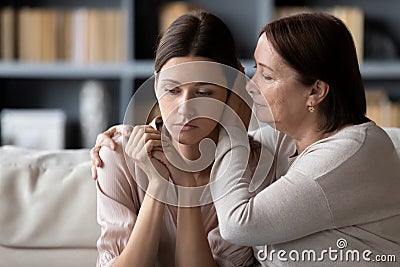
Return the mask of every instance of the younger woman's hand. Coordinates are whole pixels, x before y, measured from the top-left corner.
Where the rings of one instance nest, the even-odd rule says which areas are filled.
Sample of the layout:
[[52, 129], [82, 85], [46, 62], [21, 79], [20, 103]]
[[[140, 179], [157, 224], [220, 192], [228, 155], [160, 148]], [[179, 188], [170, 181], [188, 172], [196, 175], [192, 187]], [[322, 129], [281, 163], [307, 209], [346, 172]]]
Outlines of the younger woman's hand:
[[164, 179], [168, 180], [170, 174], [168, 169], [162, 161], [153, 156], [154, 151], [162, 151], [161, 132], [155, 129], [149, 125], [142, 125], [140, 126], [136, 126], [134, 127], [127, 143], [125, 147], [125, 151], [129, 157], [131, 157], [136, 163], [146, 174], [149, 180], [150, 181], [156, 178], [162, 177]]
[[101, 147], [105, 146], [115, 151], [116, 145], [112, 138], [123, 135], [129, 137], [132, 130], [132, 126], [128, 125], [117, 125], [111, 127], [104, 132], [97, 135], [95, 146], [92, 148], [90, 153], [91, 157], [91, 167], [92, 177], [95, 181], [97, 178], [97, 167], [102, 167], [103, 163], [99, 155], [99, 150], [100, 152]]
[[[164, 164], [167, 168], [169, 172], [170, 178], [174, 184], [181, 186], [187, 187], [191, 187], [198, 186], [192, 172], [185, 171], [185, 167], [186, 163], [185, 161], [175, 148], [170, 144], [164, 142], [163, 150], [155, 150], [152, 152], [152, 156], [157, 159]], [[174, 161], [178, 163], [179, 167], [176, 166], [169, 161], [168, 158], [171, 159], [173, 156]], [[168, 154], [168, 157], [165, 155]]]

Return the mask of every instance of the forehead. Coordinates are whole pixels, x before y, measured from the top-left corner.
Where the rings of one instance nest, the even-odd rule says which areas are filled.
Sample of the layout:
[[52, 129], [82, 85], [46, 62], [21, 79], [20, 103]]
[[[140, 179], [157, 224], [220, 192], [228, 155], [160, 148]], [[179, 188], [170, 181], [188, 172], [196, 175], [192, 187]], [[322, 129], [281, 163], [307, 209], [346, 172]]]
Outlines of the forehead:
[[262, 34], [259, 39], [257, 45], [254, 55], [255, 60], [259, 63], [263, 64], [267, 66], [279, 75], [281, 78], [296, 75], [297, 73], [279, 54], [273, 47], [268, 39], [265, 34]]
[[269, 41], [264, 33], [263, 33], [258, 40], [258, 41], [254, 55], [255, 59], [256, 59], [262, 62], [278, 61], [282, 61], [282, 60], [280, 56], [275, 50]]
[[201, 57], [175, 57], [168, 60], [157, 74], [157, 79], [160, 83], [172, 80], [177, 82], [181, 84], [192, 83], [207, 83], [214, 84], [222, 86], [226, 86], [227, 80], [227, 73], [232, 72], [231, 68], [222, 64], [216, 62], [207, 58]]

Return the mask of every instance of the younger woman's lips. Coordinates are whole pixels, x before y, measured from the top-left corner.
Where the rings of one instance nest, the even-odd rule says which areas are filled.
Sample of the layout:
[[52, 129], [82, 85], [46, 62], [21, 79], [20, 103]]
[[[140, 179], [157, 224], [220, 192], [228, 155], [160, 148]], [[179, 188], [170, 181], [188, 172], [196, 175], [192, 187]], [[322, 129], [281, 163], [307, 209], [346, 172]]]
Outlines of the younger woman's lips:
[[176, 127], [179, 127], [179, 130], [182, 131], [187, 131], [192, 130], [198, 127], [193, 125], [187, 124], [175, 124]]

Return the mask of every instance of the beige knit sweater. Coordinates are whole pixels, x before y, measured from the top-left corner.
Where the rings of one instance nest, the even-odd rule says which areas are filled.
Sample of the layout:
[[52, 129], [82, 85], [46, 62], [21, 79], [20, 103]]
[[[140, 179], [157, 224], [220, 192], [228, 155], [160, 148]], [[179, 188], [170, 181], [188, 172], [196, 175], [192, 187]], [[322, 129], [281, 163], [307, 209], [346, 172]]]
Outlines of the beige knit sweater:
[[[294, 142], [290, 138], [267, 127], [253, 133], [254, 138], [264, 144], [263, 154], [259, 164], [263, 169], [259, 173], [264, 173], [263, 179], [258, 176], [251, 181], [251, 172], [245, 171], [248, 151], [243, 133], [232, 128], [229, 137], [225, 131], [221, 132], [217, 150], [217, 157], [211, 174], [215, 181], [211, 188], [223, 238], [237, 244], [253, 246], [255, 255], [262, 266], [400, 266], [400, 161], [392, 143], [386, 133], [373, 122], [368, 123], [346, 127], [335, 134], [312, 144], [296, 157]], [[261, 184], [254, 193], [249, 188]], [[393, 261], [397, 262], [380, 262], [380, 260]]]

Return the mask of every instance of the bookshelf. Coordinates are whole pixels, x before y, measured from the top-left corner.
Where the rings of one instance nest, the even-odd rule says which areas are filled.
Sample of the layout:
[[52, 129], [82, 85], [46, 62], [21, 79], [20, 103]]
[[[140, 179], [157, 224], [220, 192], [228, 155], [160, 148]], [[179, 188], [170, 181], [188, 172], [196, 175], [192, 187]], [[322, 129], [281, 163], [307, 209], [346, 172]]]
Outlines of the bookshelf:
[[[153, 74], [153, 61], [154, 47], [158, 33], [158, 8], [169, 1], [155, 0], [121, 0], [117, 1], [95, 0], [86, 1], [83, 7], [81, 1], [73, 0], [66, 1], [46, 0], [31, 1], [27, 0], [14, 1], [6, 0], [0, 4], [1, 11], [10, 6], [16, 13], [50, 9], [55, 10], [70, 11], [95, 10], [118, 10], [125, 12], [124, 33], [125, 58], [117, 62], [101, 62], [95, 61], [79, 62], [72, 60], [60, 60], [53, 55], [52, 60], [37, 60], [40, 55], [35, 55], [34, 59], [20, 60], [20, 51], [16, 52], [18, 58], [4, 59], [0, 62], [0, 110], [6, 108], [62, 108], [67, 114], [67, 127], [71, 128], [73, 132], [79, 132], [79, 93], [84, 82], [88, 80], [99, 80], [105, 82], [112, 97], [112, 110], [109, 125], [122, 122], [125, 114], [125, 110], [134, 91], [144, 81]], [[258, 29], [267, 22], [271, 15], [273, 1], [253, 0], [253, 5], [248, 5], [239, 0], [232, 1], [232, 6], [227, 9], [223, 1], [203, 0], [191, 1], [191, 3], [208, 9], [222, 17], [233, 30], [238, 39], [239, 49], [243, 58], [251, 58], [252, 51], [256, 43]], [[80, 147], [79, 133], [72, 133], [67, 132], [67, 147]], [[26, 34], [22, 35], [22, 39], [33, 34], [25, 29]], [[37, 38], [35, 38], [37, 50], [40, 50]], [[33, 21], [40, 20], [35, 13]], [[64, 97], [68, 89], [70, 97]], [[249, 62], [248, 70], [253, 65]], [[21, 49], [20, 45], [16, 43], [17, 48]], [[57, 93], [63, 96], [58, 98]]]
[[[109, 125], [123, 122], [126, 107], [131, 97], [140, 84], [153, 74], [153, 63], [154, 47], [159, 29], [159, 11], [162, 5], [172, 1], [162, 0], [119, 0], [115, 1], [101, 0], [89, 0], [84, 2], [76, 0], [7, 0], [0, 2], [0, 10], [10, 6], [15, 10], [26, 8], [69, 10], [87, 9], [102, 10], [116, 10], [125, 14], [122, 29], [122, 44], [125, 49], [123, 58], [115, 62], [91, 62], [79, 63], [68, 60], [53, 60], [49, 62], [23, 61], [14, 59], [0, 60], [0, 111], [5, 108], [62, 108], [67, 114], [67, 125], [71, 127], [67, 132], [67, 148], [80, 147], [79, 124], [79, 93], [83, 83], [88, 80], [104, 81], [111, 96], [112, 109], [110, 113]], [[256, 44], [259, 30], [264, 24], [273, 19], [275, 7], [296, 4], [310, 7], [319, 6], [334, 6], [341, 5], [362, 7], [365, 16], [383, 20], [394, 33], [396, 41], [400, 41], [400, 31], [396, 27], [400, 22], [400, 17], [396, 14], [396, 10], [400, 10], [400, 2], [393, 0], [386, 0], [377, 2], [373, 0], [308, 0], [304, 1], [254, 0], [247, 1], [237, 0], [230, 0], [228, 6], [226, 1], [220, 0], [186, 0], [192, 4], [206, 8], [222, 18], [231, 29], [237, 41], [239, 53], [248, 76], [254, 73], [252, 55]], [[400, 99], [400, 58], [391, 58], [389, 59], [364, 59], [361, 65], [361, 71], [366, 83], [366, 87], [383, 88], [389, 92], [391, 98]]]
[[[300, 1], [282, 0], [275, 0], [275, 6], [279, 8], [294, 8], [298, 7], [311, 10], [320, 9], [332, 9], [343, 7], [346, 9], [354, 7], [362, 12], [363, 27], [355, 28], [355, 34], [356, 38], [362, 36], [362, 49], [363, 54], [360, 61], [360, 69], [363, 77], [366, 90], [367, 100], [367, 115], [381, 126], [390, 127], [400, 127], [400, 31], [398, 27], [400, 20], [398, 13], [400, 9], [400, 2], [395, 0], [385, 0], [381, 1], [367, 0], [304, 0]], [[340, 12], [333, 15], [339, 15], [346, 23], [346, 19], [354, 20], [355, 16], [350, 15], [345, 9], [344, 14]]]

